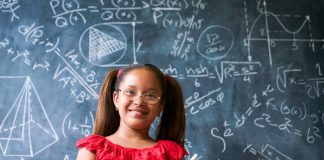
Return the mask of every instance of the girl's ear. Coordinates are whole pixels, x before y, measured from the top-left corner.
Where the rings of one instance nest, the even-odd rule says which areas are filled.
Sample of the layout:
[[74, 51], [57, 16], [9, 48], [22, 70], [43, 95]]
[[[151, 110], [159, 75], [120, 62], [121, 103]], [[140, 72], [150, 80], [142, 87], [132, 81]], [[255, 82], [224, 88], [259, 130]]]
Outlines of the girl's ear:
[[117, 103], [118, 105], [118, 100], [117, 102], [118, 98], [118, 92], [114, 91], [113, 94], [113, 102], [116, 107], [118, 106]]
[[163, 99], [160, 104], [159, 107], [159, 112], [158, 110], [159, 116], [160, 114], [164, 109], [165, 104], [165, 100]]

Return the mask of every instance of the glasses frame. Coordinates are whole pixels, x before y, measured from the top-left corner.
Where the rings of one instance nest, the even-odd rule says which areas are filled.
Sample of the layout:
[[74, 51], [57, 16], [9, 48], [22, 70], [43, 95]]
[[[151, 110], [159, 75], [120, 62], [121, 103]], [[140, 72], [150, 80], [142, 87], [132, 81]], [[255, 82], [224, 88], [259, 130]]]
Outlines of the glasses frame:
[[[150, 104], [156, 104], [161, 98], [162, 97], [157, 95], [158, 94], [152, 93], [145, 93], [138, 96], [136, 95], [135, 97], [131, 97], [126, 94], [126, 93], [124, 92], [128, 90], [117, 89], [116, 92], [122, 92], [123, 96], [126, 98], [128, 99], [126, 100], [134, 101], [138, 99], [140, 96], [144, 102]], [[155, 102], [154, 103], [150, 102], [148, 102], [142, 97], [149, 94], [151, 94], [156, 95], [157, 98]]]

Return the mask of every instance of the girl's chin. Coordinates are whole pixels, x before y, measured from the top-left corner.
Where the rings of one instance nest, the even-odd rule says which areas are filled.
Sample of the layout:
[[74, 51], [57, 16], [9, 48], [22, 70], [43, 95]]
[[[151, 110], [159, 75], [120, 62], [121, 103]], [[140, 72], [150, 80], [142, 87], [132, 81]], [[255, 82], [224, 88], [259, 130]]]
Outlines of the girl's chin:
[[147, 125], [147, 124], [143, 122], [140, 122], [136, 121], [138, 122], [133, 122], [129, 124], [129, 128], [130, 127], [135, 130], [139, 130], [148, 129], [150, 128], [150, 125]]

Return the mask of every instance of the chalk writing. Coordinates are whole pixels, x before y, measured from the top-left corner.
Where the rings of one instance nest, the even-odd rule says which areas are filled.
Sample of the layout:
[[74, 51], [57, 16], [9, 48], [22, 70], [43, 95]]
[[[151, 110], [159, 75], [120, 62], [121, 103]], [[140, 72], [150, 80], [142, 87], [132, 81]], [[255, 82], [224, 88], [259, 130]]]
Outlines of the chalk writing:
[[[211, 91], [205, 95], [204, 96], [200, 96], [198, 92], [195, 92], [193, 96], [190, 96], [186, 99], [185, 104], [185, 109], [189, 108], [190, 106], [190, 114], [196, 114], [203, 110], [204, 110], [213, 105], [217, 102], [223, 103], [223, 98], [224, 96], [222, 92], [218, 94], [216, 99], [215, 100], [212, 96], [212, 94], [219, 92], [222, 89], [218, 88], [218, 89]], [[201, 101], [203, 102], [200, 102]]]
[[191, 51], [193, 47], [194, 41], [193, 37], [190, 36], [190, 31], [186, 31], [186, 32], [183, 33], [183, 32], [177, 34], [177, 38], [174, 42], [174, 44], [172, 48], [173, 49], [170, 54], [177, 57], [180, 57], [181, 59], [188, 60], [188, 55], [190, 51]]
[[225, 152], [227, 147], [226, 142], [224, 138], [228, 138], [229, 137], [234, 136], [234, 134], [231, 128], [229, 126], [231, 125], [226, 121], [225, 120], [224, 124], [223, 124], [226, 129], [225, 130], [221, 136], [220, 137], [217, 133], [221, 131], [217, 128], [212, 128], [211, 131], [211, 135], [215, 138], [219, 139], [222, 143], [223, 148], [222, 149], [221, 151], [222, 153]]
[[12, 23], [15, 19], [18, 20], [21, 18], [16, 14], [16, 12], [20, 7], [18, 0], [1, 0], [0, 3], [0, 11], [4, 12], [5, 14], [6, 12], [11, 14], [11, 19], [10, 19]]
[[[54, 129], [39, 95], [37, 90], [30, 77], [6, 76], [0, 76], [0, 80], [3, 79], [15, 81], [21, 85], [16, 87], [21, 87], [20, 92], [15, 99], [11, 105], [11, 108], [3, 120], [0, 126], [0, 147], [2, 151], [4, 156], [25, 157], [33, 157], [48, 148], [59, 140], [59, 138]], [[34, 141], [37, 139], [36, 135], [47, 136], [46, 140], [42, 140]], [[15, 150], [13, 149], [20, 146], [20, 150]], [[5, 84], [0, 84], [3, 88], [4, 85]], [[18, 143], [14, 142], [18, 141]]]
[[291, 160], [293, 159], [284, 154], [274, 147], [268, 144], [267, 144], [261, 148], [261, 151], [258, 150], [254, 148], [252, 144], [247, 144], [246, 148], [243, 151], [243, 153], [249, 152], [250, 153], [254, 156], [255, 156], [255, 159], [262, 160]]
[[239, 116], [235, 113], [234, 116], [237, 121], [236, 122], [236, 126], [235, 126], [236, 128], [241, 127], [246, 123], [244, 122], [248, 119], [247, 118], [251, 116], [251, 115], [254, 111], [254, 109], [259, 108], [261, 105], [261, 103], [257, 101], [259, 100], [256, 98], [258, 98], [256, 94], [253, 95], [252, 107], [249, 107], [244, 113]]
[[[0, 153], [0, 159], [12, 160], [43, 159], [75, 159], [77, 152], [73, 152], [76, 140], [91, 134], [94, 126], [94, 119], [100, 87], [107, 72], [113, 69], [123, 68], [129, 64], [146, 63], [155, 64], [164, 73], [177, 79], [182, 88], [186, 121], [186, 130], [184, 147], [190, 154], [183, 159], [195, 158], [200, 159], [226, 160], [237, 159], [260, 160], [290, 160], [307, 159], [318, 160], [322, 157], [324, 114], [323, 106], [324, 82], [323, 64], [324, 38], [322, 18], [324, 9], [319, 0], [309, 1], [286, 0], [287, 6], [275, 1], [263, 0], [248, 1], [208, 0], [100, 0], [96, 1], [78, 0], [21, 1], [17, 0], [0, 0]], [[151, 126], [149, 135], [154, 138], [162, 118], [158, 117]]]
[[64, 137], [66, 138], [69, 136], [66, 134], [78, 134], [83, 137], [89, 136], [92, 132], [94, 124], [94, 117], [92, 113], [90, 111], [88, 115], [84, 118], [84, 122], [82, 123], [78, 123], [74, 122], [71, 118], [71, 112], [69, 112], [64, 118], [62, 124], [62, 130], [61, 128]]
[[222, 82], [223, 84], [224, 78], [232, 78], [236, 77], [243, 76], [243, 80], [249, 82], [250, 84], [250, 76], [258, 74], [257, 69], [256, 67], [261, 66], [261, 63], [257, 62], [229, 62], [223, 61], [221, 64], [220, 72], [217, 66], [216, 64], [215, 66], [215, 70], [218, 78], [221, 84]]
[[[51, 0], [50, 3], [51, 8], [54, 15], [55, 16], [51, 17], [55, 19], [55, 24], [59, 27], [65, 27], [69, 25], [74, 25], [78, 22], [80, 21], [84, 23], [86, 23], [86, 20], [82, 12], [86, 11], [86, 9], [84, 8], [80, 8], [80, 5], [78, 1], [77, 0], [73, 1], [67, 1], [63, 0], [61, 3], [60, 0]], [[60, 13], [57, 13], [59, 10], [60, 9], [64, 10]]]
[[222, 58], [226, 57], [232, 48], [234, 44], [234, 36], [232, 32], [227, 28], [222, 26], [218, 26], [214, 25], [216, 26], [210, 26], [203, 31], [199, 37], [198, 41], [197, 42], [197, 50], [199, 54], [203, 57], [207, 59], [214, 60], [222, 59]]
[[[69, 51], [71, 52], [66, 53], [64, 57], [61, 55], [61, 51], [58, 47], [59, 42], [60, 42], [58, 37], [56, 41], [57, 42], [52, 43], [48, 38], [44, 37], [43, 32], [43, 26], [38, 26], [37, 28], [35, 24], [32, 24], [30, 27], [26, 25], [23, 25], [18, 28], [19, 33], [26, 37], [25, 40], [26, 42], [31, 41], [33, 45], [40, 45], [40, 46], [44, 45], [45, 47], [45, 51], [48, 52], [54, 52], [69, 68], [70, 73], [73, 75], [73, 79], [75, 79], [85, 88], [88, 93], [84, 91], [79, 91], [79, 92], [75, 89], [71, 89], [71, 93], [75, 98], [76, 96], [76, 101], [80, 103], [86, 100], [89, 100], [91, 95], [92, 96], [97, 99], [97, 94], [92, 87], [96, 88], [100, 85], [97, 81], [96, 79], [92, 78], [91, 83], [94, 83], [90, 85], [74, 70], [81, 68], [80, 66], [80, 62], [78, 59], [78, 55], [74, 54], [74, 50]], [[22, 55], [26, 58], [24, 62], [30, 65], [30, 61], [26, 57], [30, 54], [25, 53], [27, 54], [19, 54], [20, 57]], [[49, 66], [48, 61], [43, 62], [45, 63], [46, 67], [43, 67], [48, 71]], [[60, 79], [60, 80], [65, 82], [63, 89], [66, 85], [69, 80], [65, 79]], [[55, 80], [58, 75], [57, 74], [57, 68], [56, 71], [53, 77], [54, 77]], [[73, 68], [68, 61], [65, 59], [68, 59], [74, 66]], [[89, 73], [93, 76], [94, 72], [95, 71], [93, 71]], [[83, 72], [87, 70], [83, 68]], [[35, 68], [35, 64], [33, 68], [34, 70]], [[41, 39], [45, 39], [46, 40], [41, 40]], [[15, 57], [13, 60], [16, 59]], [[71, 79], [71, 76], [70, 78], [67, 79]]]

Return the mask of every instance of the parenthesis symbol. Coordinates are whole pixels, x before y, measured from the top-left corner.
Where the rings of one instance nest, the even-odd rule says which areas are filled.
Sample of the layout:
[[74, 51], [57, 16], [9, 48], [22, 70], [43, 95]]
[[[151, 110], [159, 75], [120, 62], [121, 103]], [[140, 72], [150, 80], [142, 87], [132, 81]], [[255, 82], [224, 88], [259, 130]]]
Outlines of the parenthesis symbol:
[[91, 111], [89, 113], [91, 117], [92, 123], [92, 129], [94, 126], [94, 117]]
[[64, 130], [65, 124], [65, 122], [68, 117], [71, 113], [70, 111], [64, 118], [62, 124], [62, 133], [65, 138], [67, 137]]
[[305, 103], [301, 103], [303, 104], [304, 114], [301, 120], [304, 120], [306, 118], [306, 114], [307, 112]]

